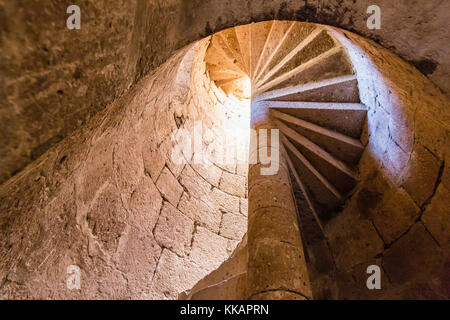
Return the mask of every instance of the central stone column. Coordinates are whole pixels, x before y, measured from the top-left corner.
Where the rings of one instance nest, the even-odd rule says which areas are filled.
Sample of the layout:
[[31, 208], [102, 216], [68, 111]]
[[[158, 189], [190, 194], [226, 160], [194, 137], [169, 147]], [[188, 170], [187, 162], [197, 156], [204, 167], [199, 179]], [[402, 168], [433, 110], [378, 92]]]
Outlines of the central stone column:
[[[290, 180], [287, 162], [287, 154], [277, 137], [277, 133], [270, 129], [276, 129], [272, 124], [268, 113], [267, 102], [252, 104], [251, 126], [253, 130], [251, 135], [250, 160], [248, 180], [249, 196], [247, 290], [248, 298], [253, 300], [288, 299], [302, 300], [312, 298], [308, 273], [300, 233], [296, 208]], [[267, 153], [271, 159], [269, 164], [264, 157]], [[267, 172], [270, 166], [272, 172]]]

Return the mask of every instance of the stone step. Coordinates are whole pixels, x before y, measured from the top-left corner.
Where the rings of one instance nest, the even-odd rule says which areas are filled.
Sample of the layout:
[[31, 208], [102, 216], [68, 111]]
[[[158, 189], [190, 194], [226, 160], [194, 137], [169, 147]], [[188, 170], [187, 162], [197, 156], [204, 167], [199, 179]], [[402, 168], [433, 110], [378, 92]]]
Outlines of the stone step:
[[287, 43], [280, 49], [275, 58], [274, 58], [264, 74], [259, 78], [257, 79], [256, 86], [259, 87], [270, 79], [281, 70], [286, 70], [286, 66], [289, 66], [287, 70], [289, 71], [299, 66], [303, 62], [297, 56], [302, 54], [306, 48], [308, 48], [311, 43], [315, 43], [318, 36], [325, 32], [320, 28], [310, 29], [302, 30], [303, 34], [302, 33], [295, 43], [295, 39], [291, 39], [291, 44]]
[[[298, 73], [291, 75], [285, 80], [274, 86], [269, 90], [275, 90], [298, 85], [321, 81], [324, 80], [353, 74], [354, 72], [353, 68], [344, 51], [336, 49], [336, 50], [325, 54], [316, 59], [315, 58], [308, 62], [304, 63], [304, 65], [297, 69]], [[297, 67], [291, 67], [292, 70]]]
[[281, 134], [281, 140], [284, 146], [301, 181], [303, 181], [305, 187], [311, 194], [312, 202], [316, 203], [321, 210], [332, 210], [342, 202], [343, 198], [341, 194], [315, 167], [297, 148], [284, 134]]
[[261, 93], [257, 93], [254, 97], [255, 101], [267, 100], [290, 101], [319, 102], [349, 102], [356, 103], [360, 102], [356, 76], [352, 75], [348, 75], [306, 84], [297, 85]]
[[337, 132], [325, 128], [310, 122], [298, 118], [275, 109], [270, 109], [271, 115], [287, 123], [290, 127], [328, 152], [338, 159], [354, 166], [358, 162], [364, 149], [364, 147], [360, 141]]
[[356, 103], [326, 103], [286, 101], [261, 101], [257, 103], [262, 104], [264, 108], [271, 108], [292, 116], [315, 124], [333, 131], [337, 131], [345, 135], [356, 139], [360, 138], [366, 117], [367, 111], [366, 107], [362, 104]]
[[[260, 69], [254, 80], [257, 82], [271, 69], [277, 64], [288, 54], [297, 47], [299, 43], [307, 37], [316, 27], [312, 24], [304, 24], [293, 23], [289, 27], [283, 36], [275, 40], [276, 47], [274, 51], [269, 55], [265, 57], [267, 59], [262, 61], [262, 64]], [[272, 42], [274, 41], [272, 38]]]
[[[316, 36], [310, 38], [303, 48], [299, 51], [278, 70], [263, 81], [257, 83], [257, 87], [263, 86], [267, 84], [270, 88], [298, 74], [298, 73], [311, 67], [330, 56], [331, 56], [342, 50], [328, 33], [327, 31], [323, 30]], [[302, 65], [306, 64], [306, 68]]]
[[[289, 61], [289, 63], [281, 68], [272, 78], [263, 84], [261, 83], [257, 83], [255, 92], [260, 93], [265, 92], [269, 90], [273, 91], [276, 86], [280, 89], [290, 88], [290, 86], [285, 87], [283, 86], [278, 86], [278, 85], [303, 72], [311, 68], [325, 60], [331, 56], [336, 54], [342, 50], [340, 47], [334, 47], [316, 56], [312, 57], [308, 60], [296, 65], [291, 64], [296, 62]], [[315, 78], [312, 82], [318, 82]], [[298, 53], [303, 55], [303, 52]], [[298, 84], [293, 85], [298, 87]]]
[[245, 25], [243, 26], [238, 26], [234, 28], [239, 45], [240, 49], [240, 51], [243, 61], [245, 70], [248, 76], [250, 77], [250, 56], [251, 50], [250, 25]]
[[242, 56], [241, 51], [240, 45], [236, 35], [235, 28], [230, 28], [232, 29], [227, 29], [223, 31], [218, 34], [223, 40], [225, 44], [223, 48], [230, 52], [230, 58], [236, 60], [236, 63], [239, 67], [244, 73], [248, 74], [247, 70], [245, 66], [244, 60]]
[[304, 198], [305, 198], [308, 208], [313, 216], [315, 220], [324, 235], [324, 229], [315, 207], [315, 206], [308, 190], [302, 181], [290, 157], [287, 157], [287, 161], [289, 169], [294, 178], [302, 193]]
[[273, 24], [269, 34], [266, 39], [266, 43], [261, 54], [259, 59], [259, 63], [257, 67], [254, 71], [254, 80], [262, 73], [269, 64], [271, 60], [283, 43], [289, 33], [290, 29], [294, 26], [295, 22], [287, 21], [275, 21]]
[[261, 54], [264, 50], [264, 49], [267, 44], [267, 39], [270, 32], [272, 28], [274, 21], [270, 21], [268, 22], [262, 22], [251, 24], [250, 28], [251, 30], [251, 54], [250, 58], [251, 62], [250, 69], [250, 77], [252, 80], [256, 76], [256, 72], [258, 69], [261, 62]]
[[242, 75], [234, 72], [223, 71], [223, 70], [216, 71], [209, 69], [209, 76], [212, 81], [219, 81], [224, 80], [237, 79], [243, 76]]
[[277, 119], [272, 120], [276, 126], [284, 135], [295, 143], [299, 151], [314, 165], [315, 169], [325, 176], [335, 187], [344, 192], [350, 191], [354, 186], [358, 179], [356, 173], [351, 170], [346, 164], [335, 157], [313, 142], [289, 127], [281, 121]]

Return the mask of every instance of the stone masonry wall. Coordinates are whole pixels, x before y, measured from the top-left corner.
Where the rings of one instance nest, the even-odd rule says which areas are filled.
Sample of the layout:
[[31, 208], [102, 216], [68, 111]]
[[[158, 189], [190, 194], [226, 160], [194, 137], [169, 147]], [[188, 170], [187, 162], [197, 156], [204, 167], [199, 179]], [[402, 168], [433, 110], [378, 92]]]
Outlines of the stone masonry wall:
[[[205, 71], [203, 60], [204, 51], [208, 43], [205, 41], [190, 48], [183, 49], [154, 72], [60, 143], [46, 152], [35, 162], [2, 186], [0, 190], [0, 297], [4, 299], [77, 299], [84, 298], [131, 299], [173, 299], [215, 269], [231, 255], [246, 231], [246, 166], [229, 165], [224, 169], [212, 163], [201, 165], [177, 165], [170, 156], [174, 142], [170, 134], [179, 127], [189, 128], [196, 120], [202, 120], [205, 125], [220, 131], [222, 122], [233, 121], [233, 113], [219, 103]], [[66, 287], [67, 269], [72, 264], [81, 268], [81, 290], [70, 290]]]
[[[450, 146], [449, 135], [450, 123], [449, 100], [430, 81], [411, 66], [380, 46], [351, 33], [334, 29], [335, 34], [347, 49], [356, 70], [362, 102], [368, 107], [368, 118], [363, 140], [367, 146], [359, 165], [361, 182], [343, 209], [325, 228], [337, 271], [336, 277], [339, 290], [339, 298], [430, 298], [449, 299], [450, 243], [449, 207], [450, 203], [449, 164]], [[382, 268], [382, 290], [369, 291], [366, 287], [367, 267], [375, 263]]]

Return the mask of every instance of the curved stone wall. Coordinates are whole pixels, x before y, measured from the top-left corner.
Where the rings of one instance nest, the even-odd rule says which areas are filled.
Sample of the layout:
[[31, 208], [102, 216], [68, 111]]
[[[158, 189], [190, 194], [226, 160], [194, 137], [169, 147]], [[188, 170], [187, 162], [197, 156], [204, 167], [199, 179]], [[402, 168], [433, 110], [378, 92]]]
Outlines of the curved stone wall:
[[[359, 165], [361, 181], [342, 211], [326, 227], [326, 232], [335, 265], [338, 297], [343, 298], [434, 298], [441, 299], [449, 296], [448, 283], [450, 233], [448, 207], [449, 203], [448, 158], [450, 151], [449, 131], [450, 127], [449, 100], [431, 82], [414, 68], [380, 46], [349, 32], [333, 29], [334, 33], [347, 49], [357, 74], [361, 101], [369, 108], [364, 141], [367, 146]], [[383, 271], [382, 290], [368, 291], [366, 285], [367, 274], [366, 270], [369, 265], [379, 265]], [[316, 250], [316, 255], [324, 253]]]
[[[190, 288], [230, 256], [246, 232], [247, 211], [246, 186], [247, 163], [177, 163], [171, 152], [176, 142], [171, 134], [181, 127], [190, 133], [197, 122], [204, 126], [200, 142], [220, 141], [224, 128], [238, 126], [248, 106], [244, 101], [241, 109], [235, 110], [226, 97], [220, 96], [224, 103], [220, 103], [206, 74], [203, 59], [208, 40], [182, 50], [148, 77], [57, 146], [52, 148], [26, 169], [2, 186], [0, 192], [1, 198], [0, 235], [2, 241], [0, 271], [0, 296], [7, 299], [42, 298], [174, 299], [181, 292]], [[80, 267], [82, 290], [67, 290], [65, 283], [68, 276], [67, 269], [71, 264]]]

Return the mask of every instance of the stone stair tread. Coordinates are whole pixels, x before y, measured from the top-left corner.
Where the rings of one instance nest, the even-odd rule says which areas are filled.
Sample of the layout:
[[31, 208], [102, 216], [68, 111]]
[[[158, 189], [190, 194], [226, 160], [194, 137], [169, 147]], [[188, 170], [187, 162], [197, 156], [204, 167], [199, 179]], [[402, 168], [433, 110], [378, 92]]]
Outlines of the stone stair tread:
[[[287, 80], [308, 69], [316, 65], [325, 60], [331, 56], [336, 54], [342, 50], [340, 47], [332, 47], [326, 51], [319, 54], [319, 55], [312, 57], [308, 60], [304, 61], [300, 64], [290, 70], [285, 70], [286, 66], [280, 69], [271, 79], [267, 80], [264, 84], [260, 83], [255, 84], [257, 88], [255, 91], [259, 93], [267, 91]], [[302, 55], [302, 52], [298, 53]]]
[[266, 41], [271, 30], [274, 22], [270, 21], [268, 22], [262, 22], [251, 24], [250, 28], [251, 36], [251, 46], [250, 69], [250, 75], [252, 80], [256, 75], [256, 71], [258, 70], [261, 59], [261, 55], [268, 41]]
[[257, 104], [265, 104], [267, 108], [276, 109], [282, 112], [331, 130], [339, 132], [345, 135], [356, 139], [360, 138], [367, 112], [367, 108], [363, 104], [357, 103], [327, 103], [311, 102], [289, 101], [261, 101]]
[[270, 109], [271, 115], [290, 124], [295, 126], [295, 130], [321, 147], [339, 159], [348, 163], [355, 164], [359, 159], [364, 149], [364, 147], [360, 141], [335, 131], [330, 130], [323, 127], [282, 112], [275, 109]]
[[[336, 101], [332, 100], [326, 101], [320, 94], [320, 92], [324, 92], [327, 88], [335, 89], [338, 93], [345, 88], [343, 86], [349, 86], [351, 90], [354, 90], [354, 86], [352, 83], [356, 82], [356, 75], [347, 75], [315, 82], [293, 86], [275, 90], [267, 91], [263, 93], [257, 93], [254, 98], [256, 101], [267, 100], [292, 101], [317, 102], [351, 102], [355, 103], [359, 102], [359, 95], [356, 102], [352, 95], [349, 100], [348, 96], [343, 96]], [[316, 96], [318, 101], [312, 101]], [[312, 97], [308, 96], [311, 92], [313, 93]], [[334, 95], [331, 99], [335, 99]]]
[[238, 39], [234, 28], [231, 29], [227, 29], [218, 34], [221, 37], [225, 44], [226, 50], [227, 48], [229, 53], [230, 52], [232, 58], [236, 60], [236, 62], [239, 67], [243, 72], [247, 73], [243, 57], [242, 56], [240, 47]]
[[245, 70], [248, 76], [250, 77], [250, 57], [251, 48], [250, 37], [250, 25], [246, 25], [242, 26], [238, 26], [234, 28], [239, 45], [244, 65]]
[[[321, 28], [317, 28], [313, 30], [310, 30], [305, 37], [301, 37], [301, 42], [297, 44], [297, 46], [286, 52], [282, 58], [279, 52], [280, 57], [275, 58], [272, 62], [267, 71], [264, 75], [259, 78], [256, 83], [256, 86], [259, 87], [266, 83], [270, 80], [276, 78], [280, 76], [280, 71], [282, 75], [283, 74], [291, 70], [312, 59], [307, 57], [312, 53], [305, 54], [305, 49], [309, 48], [313, 44], [319, 40], [326, 31]], [[314, 52], [313, 54], [317, 56], [324, 52]], [[275, 63], [276, 58], [278, 60], [276, 64]], [[280, 51], [283, 51], [283, 47]]]
[[358, 180], [357, 176], [346, 164], [339, 160], [323, 149], [316, 144], [311, 141], [294, 130], [290, 128], [280, 120], [274, 119], [274, 122], [279, 130], [285, 135], [296, 142], [303, 146], [315, 154], [329, 163], [338, 170], [342, 172], [354, 180]]
[[275, 21], [266, 40], [266, 43], [262, 52], [259, 59], [259, 63], [257, 69], [253, 71], [255, 72], [254, 80], [256, 80], [269, 64], [271, 60], [283, 43], [289, 33], [295, 22], [287, 21]]
[[283, 133], [281, 137], [283, 144], [296, 158], [300, 160], [303, 164], [328, 191], [338, 200], [342, 200], [342, 196], [336, 188], [318, 171], [316, 169], [312, 163], [307, 159], [301, 153], [287, 138]]
[[354, 70], [352, 65], [343, 50], [335, 50], [333, 54], [326, 54], [310, 62], [306, 62], [305, 65], [297, 70], [298, 72], [270, 88], [272, 90], [281, 89], [287, 87], [321, 81], [332, 78], [354, 74]]
[[324, 229], [320, 219], [315, 208], [308, 191], [301, 179], [290, 157], [287, 157], [287, 160], [288, 166], [304, 197], [307, 203], [308, 207], [322, 232], [324, 233]]
[[240, 74], [233, 72], [229, 72], [225, 70], [216, 71], [212, 70], [209, 70], [209, 76], [212, 81], [216, 81], [232, 79], [232, 78], [236, 79], [243, 76]]

